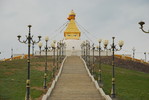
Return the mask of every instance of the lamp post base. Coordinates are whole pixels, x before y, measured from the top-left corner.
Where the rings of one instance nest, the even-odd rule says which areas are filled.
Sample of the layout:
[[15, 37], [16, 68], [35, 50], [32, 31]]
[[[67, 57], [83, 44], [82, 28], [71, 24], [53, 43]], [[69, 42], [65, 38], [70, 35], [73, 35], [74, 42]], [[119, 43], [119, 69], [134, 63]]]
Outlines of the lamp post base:
[[103, 84], [101, 80], [98, 80], [98, 83], [100, 87], [103, 87]]
[[44, 77], [44, 81], [43, 88], [46, 89], [47, 87], [47, 74], [45, 69]]
[[47, 86], [42, 87], [45, 89], [47, 89]]
[[26, 92], [25, 99], [26, 100], [31, 100], [30, 94], [28, 97]]
[[116, 98], [116, 94], [111, 94], [111, 98]]

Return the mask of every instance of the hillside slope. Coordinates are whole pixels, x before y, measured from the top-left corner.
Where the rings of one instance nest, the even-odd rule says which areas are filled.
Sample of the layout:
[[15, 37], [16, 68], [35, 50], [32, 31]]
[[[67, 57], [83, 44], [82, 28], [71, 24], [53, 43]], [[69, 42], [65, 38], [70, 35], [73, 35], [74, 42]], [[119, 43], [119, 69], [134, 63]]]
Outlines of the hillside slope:
[[[120, 67], [133, 70], [139, 71], [147, 73], [149, 73], [149, 64], [142, 63], [131, 60], [120, 59], [120, 58], [115, 57], [115, 65], [116, 67]], [[112, 57], [110, 56], [106, 57], [101, 57], [101, 61], [103, 64], [107, 64], [111, 65], [112, 63]], [[96, 63], [98, 63], [98, 57], [96, 57]]]

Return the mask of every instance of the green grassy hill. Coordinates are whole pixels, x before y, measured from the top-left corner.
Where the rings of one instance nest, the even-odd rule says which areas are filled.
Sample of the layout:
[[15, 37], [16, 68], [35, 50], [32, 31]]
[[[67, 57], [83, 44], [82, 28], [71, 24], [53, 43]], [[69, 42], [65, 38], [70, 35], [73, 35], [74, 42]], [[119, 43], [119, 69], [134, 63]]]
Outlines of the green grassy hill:
[[[118, 100], [149, 100], [149, 76], [148, 67], [149, 65], [144, 65], [130, 61], [120, 60], [122, 59], [116, 59], [116, 65], [115, 70], [116, 74], [116, 95]], [[2, 62], [0, 62], [0, 100], [24, 100], [25, 97], [26, 87], [27, 67], [27, 62], [26, 58], [21, 60], [17, 60]], [[38, 58], [37, 57], [31, 59], [31, 94], [32, 100], [40, 100], [40, 97], [46, 92], [43, 88], [44, 73], [45, 59], [44, 57]], [[103, 88], [106, 93], [110, 95], [111, 85], [112, 72], [111, 59], [110, 57], [106, 58], [107, 57], [103, 58], [102, 59], [102, 76], [103, 84], [104, 84]], [[47, 86], [50, 86], [50, 82], [52, 79], [51, 74], [52, 76], [52, 58], [48, 56], [48, 79], [49, 85]], [[98, 71], [98, 60], [96, 57], [96, 63], [95, 61], [96, 69], [96, 77], [97, 79]]]
[[[26, 89], [26, 85], [27, 69], [27, 60], [25, 59], [20, 59], [22, 60], [17, 60], [2, 62], [0, 62], [0, 100], [24, 100], [25, 96]], [[45, 59], [44, 57], [38, 58], [36, 57], [35, 59], [35, 57], [31, 59], [31, 97], [35, 100], [35, 98], [38, 98], [43, 95], [42, 94], [46, 92], [43, 88], [44, 73]], [[51, 66], [52, 61], [51, 57], [48, 57], [48, 79], [47, 77], [48, 82], [52, 79], [51, 74], [52, 67]]]
[[[143, 69], [147, 69], [149, 68], [149, 65], [138, 64], [136, 61], [136, 63], [132, 61], [128, 61], [120, 59], [116, 59], [115, 61], [116, 67], [115, 66], [116, 78], [116, 91], [117, 99], [120, 100], [149, 100], [149, 73], [145, 70]], [[103, 89], [105, 92], [105, 93], [110, 95], [111, 90], [112, 70], [111, 61], [111, 57], [107, 57], [109, 58], [107, 59], [102, 58], [102, 62], [105, 64], [102, 64], [102, 75], [103, 85], [104, 83]], [[97, 79], [98, 71], [98, 61], [96, 58], [96, 77]], [[146, 68], [147, 66], [148, 68]]]

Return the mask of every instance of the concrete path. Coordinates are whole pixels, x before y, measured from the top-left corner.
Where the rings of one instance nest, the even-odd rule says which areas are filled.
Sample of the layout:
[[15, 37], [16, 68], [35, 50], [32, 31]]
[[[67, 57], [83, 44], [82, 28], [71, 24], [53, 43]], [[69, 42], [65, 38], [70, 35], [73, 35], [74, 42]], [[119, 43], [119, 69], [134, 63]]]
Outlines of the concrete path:
[[96, 88], [88, 75], [83, 63], [83, 61], [79, 58], [81, 57], [75, 56], [71, 56], [67, 58], [64, 64], [61, 76], [60, 76], [56, 85], [54, 89], [51, 94], [51, 96], [47, 99], [50, 100], [104, 100], [101, 96], [97, 89]]

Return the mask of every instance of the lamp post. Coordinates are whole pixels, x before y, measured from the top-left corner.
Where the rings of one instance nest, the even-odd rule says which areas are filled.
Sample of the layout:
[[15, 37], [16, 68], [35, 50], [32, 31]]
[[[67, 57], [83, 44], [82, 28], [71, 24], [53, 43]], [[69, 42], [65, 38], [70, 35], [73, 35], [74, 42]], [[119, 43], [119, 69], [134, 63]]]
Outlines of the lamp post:
[[64, 50], [66, 43], [65, 45], [65, 41], [64, 43], [62, 39], [60, 43], [61, 51], [61, 61], [64, 57]]
[[86, 61], [88, 68], [89, 66], [89, 42], [90, 41], [86, 40], [86, 45], [85, 43], [86, 49]]
[[54, 72], [55, 74], [55, 45], [54, 41], [51, 45], [53, 52], [53, 69], [52, 73], [54, 74], [52, 74], [54, 79], [55, 75]]
[[[149, 33], [149, 30], [148, 32], [143, 29], [143, 24], [144, 26], [145, 22], [141, 21], [138, 23], [141, 27], [139, 28], [145, 33]], [[146, 52], [144, 52], [145, 56], [145, 63], [146, 61]]]
[[85, 56], [86, 54], [85, 58], [87, 65], [88, 63], [88, 58], [87, 60], [88, 56], [88, 41], [86, 40], [85, 45], [86, 49], [85, 52], [86, 52]]
[[57, 69], [58, 71], [59, 63], [59, 42], [57, 42]]
[[148, 32], [143, 29], [143, 24], [144, 26], [145, 22], [141, 21], [138, 23], [141, 27], [139, 28], [145, 33], [149, 33], [149, 30]]
[[62, 40], [60, 40], [59, 45], [59, 50], [60, 62], [61, 63], [62, 50]]
[[80, 47], [81, 45], [81, 56], [83, 59], [83, 43], [81, 43]]
[[88, 65], [90, 71], [91, 70], [90, 66], [91, 68], [90, 57], [90, 41], [88, 45], [89, 53], [88, 52], [89, 59], [88, 57], [89, 63], [89, 67]]
[[55, 66], [55, 43], [57, 43], [53, 41], [53, 44], [52, 42], [51, 46], [53, 50], [53, 66]]
[[145, 63], [146, 61], [146, 52], [144, 52], [145, 58]]
[[88, 67], [91, 72], [92, 72], [91, 68], [90, 67], [90, 42], [86, 40], [87, 41], [83, 41], [81, 44], [81, 55], [84, 60], [85, 60]]
[[32, 54], [34, 57], [34, 45], [38, 43], [39, 42], [33, 41], [32, 42]]
[[[114, 64], [115, 56], [114, 58], [115, 51], [120, 51], [121, 50], [123, 45], [124, 45], [124, 41], [120, 40], [118, 44], [120, 48], [118, 49], [117, 49], [115, 44], [114, 41], [115, 37], [112, 37], [113, 42], [111, 46], [110, 50], [112, 50], [112, 86], [111, 93], [111, 97], [114, 98], [116, 97], [115, 84], [115, 62]], [[107, 48], [108, 42], [106, 41], [108, 40], [104, 41], [104, 44], [106, 50]]]
[[98, 83], [100, 86], [102, 82], [102, 74], [101, 70], [102, 72], [101, 67], [101, 45], [102, 39], [99, 39], [98, 43], [99, 41], [99, 48], [98, 46], [99, 52], [99, 59], [98, 63], [99, 67], [98, 65], [99, 68], [99, 72]]
[[133, 60], [135, 57], [135, 50], [136, 50], [134, 46], [132, 50], [133, 52]]
[[33, 40], [32, 45], [32, 54], [34, 57], [34, 46], [35, 42]]
[[[30, 96], [30, 46], [33, 41], [33, 36], [31, 36], [31, 27], [33, 26], [29, 25], [28, 24], [29, 30], [28, 36], [26, 36], [26, 40], [21, 41], [20, 38], [21, 40], [21, 36], [20, 35], [16, 36], [18, 37], [18, 41], [22, 43], [28, 44], [28, 57], [27, 61], [28, 65], [27, 74], [26, 87], [26, 95], [25, 100], [30, 100], [31, 99]], [[39, 40], [35, 43], [38, 43], [40, 41], [41, 37], [42, 36], [38, 36]]]
[[85, 61], [85, 41], [83, 41], [83, 57]]
[[64, 43], [62, 39], [60, 42], [60, 44], [61, 56], [60, 55], [61, 61], [62, 61], [64, 53]]
[[95, 51], [94, 42], [92, 46], [93, 53], [93, 57], [92, 70], [92, 76], [94, 73], [95, 62], [94, 59], [94, 49]]
[[64, 42], [64, 58], [66, 55], [66, 46], [67, 46], [66, 42]]
[[47, 35], [45, 38], [46, 45], [45, 48], [45, 59], [46, 57], [45, 62], [45, 66], [44, 79], [44, 86], [43, 86], [45, 90], [47, 87], [47, 54], [48, 46], [47, 46], [49, 38]]
[[13, 59], [13, 48], [11, 48], [11, 59]]
[[41, 40], [38, 44], [39, 48], [40, 51], [39, 52], [41, 57], [41, 52], [42, 44]]
[[63, 42], [62, 54], [63, 58], [65, 57], [66, 53], [65, 54], [66, 50], [66, 42]]

